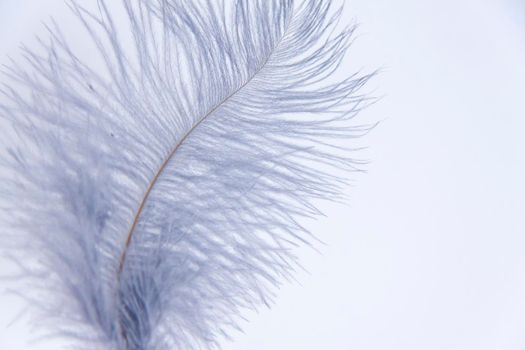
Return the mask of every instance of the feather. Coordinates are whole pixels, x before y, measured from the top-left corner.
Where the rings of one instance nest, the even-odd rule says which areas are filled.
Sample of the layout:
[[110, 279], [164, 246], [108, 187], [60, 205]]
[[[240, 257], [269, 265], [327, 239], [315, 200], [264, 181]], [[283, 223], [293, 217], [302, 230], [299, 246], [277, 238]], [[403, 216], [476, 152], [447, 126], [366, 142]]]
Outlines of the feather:
[[[291, 278], [299, 265], [294, 250], [301, 245], [315, 245], [315, 237], [302, 226], [303, 220], [321, 215], [314, 205], [318, 199], [339, 200], [349, 172], [357, 170], [358, 162], [352, 159], [345, 140], [362, 135], [369, 126], [352, 125], [352, 117], [371, 100], [358, 91], [372, 75], [334, 77], [351, 42], [354, 26], [340, 27], [341, 9], [334, 9], [329, 0], [306, 0], [294, 5], [293, 0], [121, 0], [129, 28], [115, 24], [115, 16], [105, 0], [98, 0], [98, 11], [90, 11], [73, 1], [68, 4], [91, 38], [104, 68], [94, 67], [88, 59], [77, 56], [56, 24], [49, 28], [50, 41], [38, 49], [24, 49], [25, 66], [14, 62], [4, 69], [9, 82], [4, 84], [1, 114], [15, 132], [1, 156], [1, 193], [5, 199], [2, 238], [11, 259], [18, 264], [22, 287], [19, 292], [27, 299], [46, 332], [68, 338], [80, 349], [195, 349], [220, 347], [220, 341], [238, 327], [244, 310], [272, 304], [277, 286]], [[126, 47], [121, 33], [130, 31], [131, 45]]]

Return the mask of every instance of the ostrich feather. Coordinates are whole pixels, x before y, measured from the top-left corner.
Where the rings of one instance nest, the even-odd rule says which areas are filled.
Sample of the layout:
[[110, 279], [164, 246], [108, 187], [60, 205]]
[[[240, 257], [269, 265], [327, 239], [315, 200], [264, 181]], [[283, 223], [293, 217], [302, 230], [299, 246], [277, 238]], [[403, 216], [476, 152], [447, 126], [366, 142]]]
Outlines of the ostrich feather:
[[[1, 162], [3, 207], [2, 238], [10, 257], [20, 269], [21, 293], [30, 303], [35, 315], [50, 333], [70, 338], [77, 348], [133, 350], [219, 348], [221, 339], [238, 327], [243, 310], [271, 304], [278, 285], [291, 278], [298, 265], [295, 248], [315, 243], [315, 237], [302, 226], [302, 220], [322, 214], [314, 207], [317, 199], [339, 200], [349, 172], [357, 169], [346, 140], [364, 133], [367, 127], [353, 124], [352, 118], [369, 100], [358, 91], [371, 75], [335, 76], [351, 42], [354, 27], [338, 25], [342, 12], [326, 0], [306, 0], [296, 4], [291, 0], [121, 0], [128, 26], [122, 28], [105, 0], [97, 0], [98, 11], [91, 11], [73, 1], [68, 4], [90, 37], [103, 68], [92, 66], [90, 58], [77, 56], [58, 25], [52, 25], [40, 49], [24, 49], [25, 64], [14, 62], [4, 68], [6, 79], [1, 113], [16, 135], [9, 138], [7, 128]], [[125, 46], [122, 36], [130, 32], [131, 45]]]

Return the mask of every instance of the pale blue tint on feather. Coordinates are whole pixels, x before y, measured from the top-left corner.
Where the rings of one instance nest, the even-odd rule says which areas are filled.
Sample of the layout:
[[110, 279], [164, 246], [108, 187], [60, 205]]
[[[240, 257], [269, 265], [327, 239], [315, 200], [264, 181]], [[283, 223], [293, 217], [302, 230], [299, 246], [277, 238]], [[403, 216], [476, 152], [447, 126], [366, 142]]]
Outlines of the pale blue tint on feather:
[[[2, 182], [1, 191], [11, 204], [6, 238], [15, 241], [12, 258], [20, 264], [22, 280], [32, 287], [27, 297], [50, 333], [71, 338], [79, 349], [213, 349], [238, 326], [242, 310], [272, 303], [276, 288], [298, 268], [294, 248], [313, 242], [313, 236], [301, 226], [301, 219], [321, 215], [312, 203], [321, 198], [338, 201], [348, 173], [355, 170], [356, 162], [340, 149], [340, 141], [361, 135], [368, 128], [354, 124], [352, 118], [369, 100], [357, 92], [371, 75], [333, 78], [351, 41], [352, 27], [337, 27], [340, 13], [328, 0], [307, 0], [295, 6], [291, 0], [123, 0], [134, 38], [134, 52], [122, 48], [111, 14], [102, 0], [99, 13], [90, 13], [73, 1], [71, 7], [93, 37], [109, 74], [93, 71], [87, 62], [73, 53], [56, 27], [49, 32], [53, 39], [44, 58], [27, 49], [25, 56], [31, 68], [18, 69], [15, 64], [5, 69], [10, 81], [1, 89], [10, 102], [2, 106], [2, 116], [11, 120], [21, 140], [0, 157], [5, 171], [17, 174]], [[145, 193], [163, 164], [167, 163], [153, 187], [134, 229], [121, 274], [119, 267], [126, 239]]]

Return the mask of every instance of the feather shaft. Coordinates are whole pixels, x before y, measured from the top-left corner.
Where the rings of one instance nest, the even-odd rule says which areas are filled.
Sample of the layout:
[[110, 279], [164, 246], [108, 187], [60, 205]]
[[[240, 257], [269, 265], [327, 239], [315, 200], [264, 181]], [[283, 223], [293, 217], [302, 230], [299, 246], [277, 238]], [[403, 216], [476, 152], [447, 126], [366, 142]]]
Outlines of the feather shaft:
[[[197, 127], [209, 117], [225, 103], [252, 81], [268, 62], [276, 48], [274, 48], [260, 67], [256, 71], [245, 83], [233, 92], [202, 117], [189, 129], [175, 146], [168, 156], [163, 162], [159, 169], [150, 183], [142, 199], [135, 215], [127, 236], [124, 249], [121, 255], [119, 267], [119, 275], [118, 279], [120, 280], [120, 276], [124, 267], [125, 262], [128, 249], [132, 241], [133, 234], [138, 223], [145, 205], [155, 185], [169, 163], [173, 158], [179, 148]], [[286, 34], [287, 27], [286, 25], [281, 38]], [[275, 47], [277, 48], [281, 42], [280, 39]], [[293, 11], [290, 15], [293, 16]]]

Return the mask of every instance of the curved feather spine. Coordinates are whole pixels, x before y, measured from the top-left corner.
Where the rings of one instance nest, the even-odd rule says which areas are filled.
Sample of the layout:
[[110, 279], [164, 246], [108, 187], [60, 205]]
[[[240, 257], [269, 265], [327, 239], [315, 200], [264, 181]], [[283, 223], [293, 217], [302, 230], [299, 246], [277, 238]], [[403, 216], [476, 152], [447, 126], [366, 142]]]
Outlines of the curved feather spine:
[[[182, 138], [175, 146], [161, 166], [148, 187], [142, 199], [128, 234], [123, 252], [121, 256], [119, 270], [119, 279], [125, 263], [126, 253], [129, 246], [131, 244], [133, 233], [138, 222], [145, 204], [150, 194], [158, 179], [179, 148], [196, 128], [209, 117], [219, 108], [234, 95], [248, 84], [260, 71], [266, 64], [271, 56], [271, 53], [264, 63], [257, 70], [250, 80], [246, 82], [239, 88], [228, 96], [199, 120]], [[286, 34], [286, 28], [284, 32]]]

